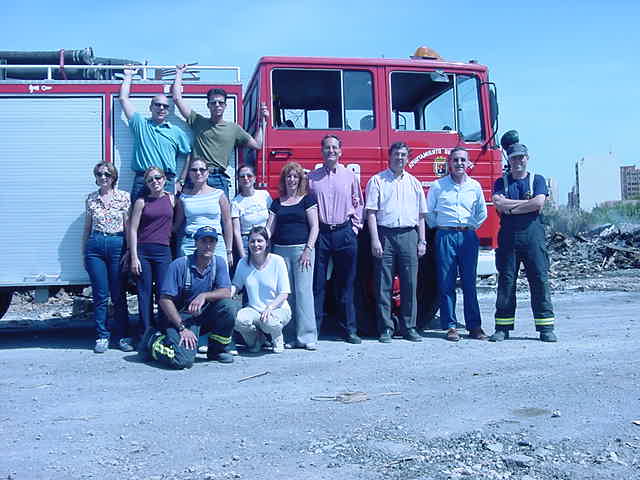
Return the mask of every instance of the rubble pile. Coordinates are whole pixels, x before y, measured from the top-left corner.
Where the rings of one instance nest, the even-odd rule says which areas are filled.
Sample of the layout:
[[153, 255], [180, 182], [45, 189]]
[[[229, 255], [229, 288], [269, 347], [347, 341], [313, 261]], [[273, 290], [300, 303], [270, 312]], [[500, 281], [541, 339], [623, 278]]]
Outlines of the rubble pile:
[[608, 224], [599, 226], [585, 233], [581, 233], [571, 236], [558, 232], [554, 232], [547, 236], [550, 259], [550, 275], [551, 279], [565, 280], [577, 278], [586, 278], [599, 272], [624, 269], [640, 268], [640, 225], [627, 223], [618, 225]]

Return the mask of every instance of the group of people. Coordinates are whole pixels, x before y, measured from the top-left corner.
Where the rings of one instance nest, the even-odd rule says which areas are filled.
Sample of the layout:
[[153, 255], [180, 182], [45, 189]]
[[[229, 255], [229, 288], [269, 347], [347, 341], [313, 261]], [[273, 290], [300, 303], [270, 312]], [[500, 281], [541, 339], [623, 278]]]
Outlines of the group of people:
[[[360, 344], [354, 298], [359, 234], [366, 222], [370, 237], [379, 342], [389, 343], [396, 334], [414, 343], [423, 340], [416, 328], [418, 260], [427, 252], [427, 228], [436, 229], [434, 244], [441, 323], [448, 340], [459, 341], [455, 309], [457, 276], [461, 277], [464, 296], [464, 320], [471, 339], [485, 340], [475, 286], [479, 244], [476, 232], [488, 215], [480, 184], [469, 176], [469, 153], [462, 147], [453, 148], [448, 159], [449, 174], [433, 183], [426, 197], [421, 183], [405, 169], [411, 152], [403, 141], [389, 147], [389, 167], [371, 178], [366, 187], [366, 203], [357, 176], [340, 162], [343, 146], [338, 135], [326, 135], [321, 141], [322, 166], [308, 173], [296, 162], [288, 162], [280, 172], [279, 197], [273, 200], [267, 191], [255, 189], [255, 170], [248, 164], [237, 169], [239, 194], [229, 202], [228, 156], [237, 144], [259, 149], [262, 145], [262, 125], [253, 137], [233, 122], [222, 120], [227, 99], [225, 91], [213, 88], [207, 95], [210, 119], [197, 114], [183, 101], [181, 83], [184, 66], [180, 65], [172, 91], [175, 104], [193, 131], [193, 146], [183, 131], [167, 122], [169, 102], [165, 94], [152, 97], [149, 119], [137, 112], [128, 96], [134, 70], [126, 69], [119, 97], [134, 139], [134, 181], [130, 194], [117, 189], [118, 172], [112, 163], [100, 162], [93, 171], [99, 189], [87, 196], [83, 254], [92, 285], [97, 335], [94, 351], [104, 353], [112, 342], [125, 352], [137, 347], [144, 360], [154, 359], [175, 368], [189, 368], [195, 360], [200, 335], [207, 335], [206, 358], [229, 364], [237, 352], [233, 338], [235, 330], [251, 353], [268, 347], [277, 354], [288, 348], [318, 349], [318, 335], [324, 319], [328, 272], [331, 268], [336, 315], [346, 342]], [[527, 173], [528, 151], [518, 142], [507, 151], [512, 173], [496, 180], [492, 200], [502, 219], [496, 261], [499, 274], [493, 342], [507, 339], [515, 318], [515, 283], [520, 263], [524, 262], [531, 288], [535, 324], [542, 341], [556, 341], [547, 278], [548, 263], [540, 214], [547, 193], [544, 178]], [[136, 332], [129, 329], [122, 270], [132, 273], [137, 282], [140, 321]], [[399, 277], [401, 302], [397, 322], [392, 318], [391, 297], [394, 275]], [[177, 159], [184, 154], [190, 157], [181, 173], [176, 172]], [[110, 296], [114, 307], [112, 321], [108, 322], [107, 305]], [[262, 119], [268, 119], [268, 109], [262, 104]], [[172, 239], [179, 239], [172, 252]]]

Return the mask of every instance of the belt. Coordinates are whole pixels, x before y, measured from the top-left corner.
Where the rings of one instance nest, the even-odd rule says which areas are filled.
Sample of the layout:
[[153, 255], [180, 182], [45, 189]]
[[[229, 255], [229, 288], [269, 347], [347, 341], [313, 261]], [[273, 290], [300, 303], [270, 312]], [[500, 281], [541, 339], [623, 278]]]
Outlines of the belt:
[[473, 230], [474, 229], [470, 226], [442, 226], [440, 227], [436, 227], [440, 230], [459, 231]]
[[396, 233], [405, 233], [414, 230], [416, 230], [417, 226], [405, 227], [388, 227], [380, 225], [378, 228], [382, 230], [384, 230]]
[[124, 236], [124, 232], [108, 233], [95, 230], [94, 229], [91, 233], [91, 235], [96, 235], [113, 237], [118, 236]]
[[349, 217], [344, 223], [338, 224], [330, 224], [320, 223], [319, 226], [319, 230], [322, 232], [328, 232], [338, 230], [346, 227], [350, 225], [351, 225], [351, 220]]

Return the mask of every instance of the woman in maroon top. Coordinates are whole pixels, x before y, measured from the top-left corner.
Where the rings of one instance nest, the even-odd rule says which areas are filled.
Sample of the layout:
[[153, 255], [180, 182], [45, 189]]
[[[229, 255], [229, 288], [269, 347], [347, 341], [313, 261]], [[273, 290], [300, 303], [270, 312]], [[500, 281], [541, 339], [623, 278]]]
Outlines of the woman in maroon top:
[[170, 241], [175, 201], [173, 194], [164, 191], [166, 180], [164, 172], [158, 167], [152, 166], [147, 169], [144, 174], [144, 180], [150, 194], [136, 200], [133, 206], [130, 225], [128, 230], [129, 238], [131, 271], [136, 279], [140, 321], [140, 337], [148, 327], [163, 328], [154, 318], [154, 308], [153, 295], [155, 290], [157, 298], [157, 290], [165, 275], [169, 265], [172, 260], [170, 246]]

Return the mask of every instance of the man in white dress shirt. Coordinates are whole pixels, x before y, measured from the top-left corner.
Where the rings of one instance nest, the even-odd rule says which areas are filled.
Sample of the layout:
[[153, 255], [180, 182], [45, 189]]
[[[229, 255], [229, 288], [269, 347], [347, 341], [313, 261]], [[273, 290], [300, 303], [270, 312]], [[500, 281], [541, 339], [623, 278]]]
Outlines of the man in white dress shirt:
[[405, 170], [409, 155], [409, 147], [403, 142], [396, 142], [389, 147], [389, 168], [373, 176], [369, 181], [366, 188], [366, 205], [367, 219], [371, 240], [371, 247], [375, 262], [374, 271], [377, 302], [377, 318], [380, 343], [390, 343], [394, 332], [394, 324], [391, 317], [391, 295], [393, 276], [398, 273], [400, 281], [400, 297], [401, 301], [399, 321], [401, 332], [405, 339], [418, 343], [422, 338], [415, 330], [417, 307], [416, 295], [418, 258], [425, 254], [426, 248], [424, 219], [427, 212], [425, 194], [420, 182]]
[[458, 341], [460, 337], [456, 329], [457, 320], [455, 311], [456, 299], [456, 281], [459, 273], [461, 278], [464, 297], [464, 314], [466, 327], [472, 339], [487, 340], [481, 326], [481, 320], [476, 288], [476, 278], [479, 244], [476, 231], [487, 218], [487, 209], [480, 184], [466, 173], [470, 165], [467, 149], [456, 147], [450, 152], [448, 162], [449, 175], [438, 180], [430, 187], [427, 198], [427, 220], [431, 228], [437, 228], [435, 242], [437, 271], [440, 300], [440, 315], [442, 328], [447, 330], [447, 340]]

